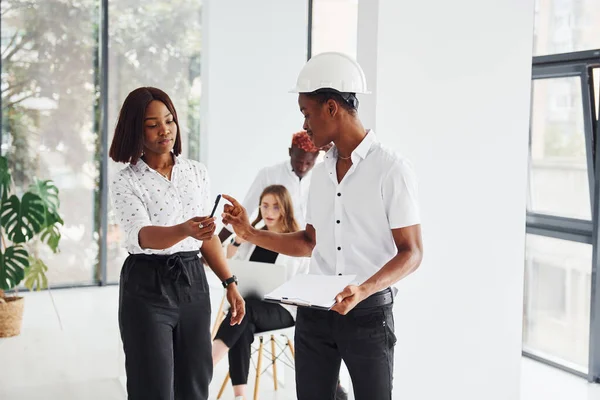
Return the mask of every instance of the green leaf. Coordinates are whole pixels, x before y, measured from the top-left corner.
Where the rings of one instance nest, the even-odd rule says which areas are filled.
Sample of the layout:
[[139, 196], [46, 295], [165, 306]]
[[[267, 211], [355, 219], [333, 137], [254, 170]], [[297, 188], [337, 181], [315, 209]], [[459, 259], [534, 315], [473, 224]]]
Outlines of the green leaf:
[[7, 232], [9, 239], [14, 243], [23, 243], [29, 240], [42, 230], [46, 219], [46, 209], [40, 197], [27, 191], [23, 196], [21, 202], [14, 194], [10, 197], [2, 204], [0, 218], [0, 222]]
[[0, 155], [0, 202], [5, 200], [8, 196], [8, 192], [10, 187], [11, 181], [11, 175], [8, 166], [8, 161], [6, 157]]
[[53, 225], [58, 223], [59, 224], [64, 225], [64, 221], [62, 219], [59, 214], [55, 213], [49, 213], [47, 217], [47, 224], [48, 226]]
[[24, 284], [30, 291], [37, 290], [46, 289], [48, 286], [48, 282], [46, 274], [48, 270], [48, 268], [41, 259], [32, 257], [29, 258], [30, 263], [29, 267], [25, 271], [25, 280]]
[[[42, 232], [41, 237], [41, 241], [47, 244], [51, 249], [54, 253], [58, 253], [59, 242], [61, 238], [61, 234], [59, 228], [57, 224], [51, 224], [45, 228]], [[62, 219], [60, 222], [62, 223]]]
[[51, 180], [40, 180], [36, 179], [34, 183], [29, 186], [29, 191], [39, 196], [47, 209], [48, 209], [50, 213], [57, 213], [60, 205], [59, 195], [59, 191], [58, 189]]
[[5, 290], [9, 290], [18, 285], [23, 279], [25, 275], [25, 269], [29, 267], [29, 254], [23, 247], [16, 245], [7, 248], [4, 254], [0, 252], [0, 289]]
[[55, 254], [60, 250], [58, 248], [61, 237], [61, 233], [58, 224], [64, 225], [64, 221], [62, 219], [58, 214], [54, 213], [49, 213], [47, 220], [47, 224], [45, 228], [43, 228], [40, 239], [44, 243], [46, 243]]

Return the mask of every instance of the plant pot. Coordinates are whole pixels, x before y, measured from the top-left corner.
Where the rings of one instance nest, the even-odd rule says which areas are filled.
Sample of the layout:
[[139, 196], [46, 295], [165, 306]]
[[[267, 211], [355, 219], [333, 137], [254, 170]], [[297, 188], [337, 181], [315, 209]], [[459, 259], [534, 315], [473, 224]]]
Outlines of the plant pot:
[[11, 297], [4, 297], [5, 303], [0, 303], [0, 338], [5, 337], [10, 337], [19, 335], [21, 330], [24, 306], [24, 298], [13, 296]]

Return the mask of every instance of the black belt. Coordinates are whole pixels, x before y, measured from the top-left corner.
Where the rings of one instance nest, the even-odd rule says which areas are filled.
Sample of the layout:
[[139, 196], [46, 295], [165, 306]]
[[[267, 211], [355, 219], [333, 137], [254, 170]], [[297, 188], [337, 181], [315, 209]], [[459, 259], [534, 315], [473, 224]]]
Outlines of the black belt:
[[394, 297], [396, 293], [396, 289], [387, 288], [372, 295], [366, 299], [360, 302], [355, 308], [371, 308], [383, 306], [393, 303]]

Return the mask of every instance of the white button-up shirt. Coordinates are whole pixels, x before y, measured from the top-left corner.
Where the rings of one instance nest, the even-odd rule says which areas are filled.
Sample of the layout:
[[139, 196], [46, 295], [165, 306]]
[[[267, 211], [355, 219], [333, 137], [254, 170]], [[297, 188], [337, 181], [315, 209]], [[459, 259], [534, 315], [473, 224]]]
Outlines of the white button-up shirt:
[[175, 163], [173, 167], [170, 181], [156, 171], [152, 169], [141, 159], [134, 165], [129, 164], [117, 173], [111, 181], [111, 195], [115, 212], [120, 226], [125, 236], [125, 246], [130, 254], [171, 254], [183, 251], [197, 251], [202, 245], [202, 241], [189, 237], [169, 248], [160, 250], [148, 249], [142, 249], [139, 244], [139, 231], [146, 226], [171, 226], [176, 225], [198, 216], [209, 216], [215, 201], [210, 198], [210, 184], [206, 167], [201, 163], [179, 157], [174, 157]]
[[294, 211], [294, 215], [301, 229], [305, 228], [306, 222], [306, 212], [312, 172], [310, 170], [301, 180], [294, 172], [289, 159], [284, 162], [262, 169], [257, 175], [245, 197], [242, 204], [250, 216], [254, 215], [259, 206], [260, 196], [266, 187], [272, 185], [283, 185], [288, 191], [292, 199]]
[[392, 150], [382, 146], [377, 140], [374, 132], [370, 131], [351, 155], [353, 164], [339, 184], [337, 180], [336, 166], [338, 152], [335, 146], [326, 154], [324, 162], [313, 170], [308, 206], [307, 223], [313, 226], [316, 232], [316, 245], [311, 256], [310, 273], [326, 275], [357, 275], [357, 283], [362, 283], [376, 273], [392, 258], [398, 253], [391, 230], [415, 225], [420, 223], [416, 178], [410, 163]]

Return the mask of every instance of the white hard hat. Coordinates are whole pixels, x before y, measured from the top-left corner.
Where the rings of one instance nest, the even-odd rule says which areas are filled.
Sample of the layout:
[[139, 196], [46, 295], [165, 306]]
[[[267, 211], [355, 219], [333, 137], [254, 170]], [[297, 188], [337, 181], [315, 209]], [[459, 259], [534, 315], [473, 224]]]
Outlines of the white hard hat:
[[351, 57], [345, 54], [336, 52], [325, 52], [312, 57], [305, 65], [300, 72], [297, 81], [296, 87], [289, 91], [293, 93], [310, 93], [320, 89], [332, 89], [344, 93], [353, 93], [368, 94], [365, 74], [359, 64]]

